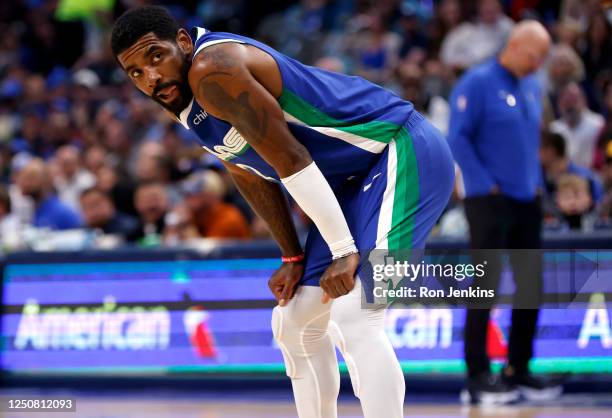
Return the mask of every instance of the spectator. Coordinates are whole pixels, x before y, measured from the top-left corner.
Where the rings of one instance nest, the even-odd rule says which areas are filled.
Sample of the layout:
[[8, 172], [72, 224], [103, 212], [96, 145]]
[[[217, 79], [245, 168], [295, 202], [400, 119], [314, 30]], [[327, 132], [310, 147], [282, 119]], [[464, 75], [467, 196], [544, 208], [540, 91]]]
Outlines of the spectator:
[[331, 7], [333, 2], [318, 0], [302, 0], [296, 2], [279, 15], [273, 15], [262, 22], [263, 28], [261, 32], [262, 36], [267, 37], [273, 47], [277, 47], [281, 52], [289, 54], [298, 59], [313, 62], [320, 53], [325, 41], [325, 30], [333, 26], [335, 19], [334, 12]]
[[612, 54], [609, 52], [612, 51], [612, 32], [610, 23], [603, 11], [592, 16], [586, 34], [585, 48], [582, 54], [582, 59], [585, 65], [586, 75], [587, 79], [591, 82], [595, 82], [597, 78], [604, 70], [608, 70], [612, 68]]
[[0, 248], [5, 247], [11, 248], [16, 247], [19, 243], [20, 237], [19, 239], [20, 224], [18, 219], [15, 215], [11, 213], [11, 204], [9, 192], [5, 187], [0, 184]]
[[607, 148], [612, 140], [612, 76], [603, 89], [604, 96], [603, 99], [606, 118], [605, 126], [602, 130], [598, 140], [595, 159], [595, 168], [598, 169], [602, 168], [605, 158], [607, 158]]
[[480, 0], [478, 8], [478, 18], [476, 23], [465, 22], [451, 31], [442, 43], [440, 56], [443, 63], [457, 69], [464, 70], [487, 59], [498, 53], [503, 46], [514, 24], [512, 20], [504, 14], [499, 0]]
[[457, 0], [443, 0], [434, 10], [434, 18], [431, 36], [431, 51], [432, 55], [437, 56], [439, 55], [442, 43], [448, 34], [450, 32], [461, 24], [463, 20], [463, 13], [460, 2]]
[[580, 28], [581, 32], [584, 32], [587, 28], [590, 15], [591, 16], [596, 12], [599, 7], [600, 0], [563, 0], [559, 16], [560, 20], [570, 20], [575, 22]]
[[571, 229], [591, 229], [593, 223], [592, 219], [588, 226], [584, 225], [584, 220], [587, 216], [593, 218], [592, 213], [593, 202], [588, 182], [585, 178], [572, 174], [565, 174], [558, 180], [557, 185], [556, 202], [563, 219]]
[[406, 62], [397, 67], [398, 79], [400, 85], [402, 98], [412, 102], [417, 110], [422, 113], [426, 113], [427, 98], [423, 88], [423, 71], [419, 65]]
[[54, 162], [56, 171], [54, 178], [54, 186], [58, 192], [58, 196], [62, 202], [68, 205], [76, 211], [80, 211], [79, 197], [84, 190], [91, 187], [95, 184], [95, 177], [88, 171], [82, 167], [80, 154], [78, 148], [72, 145], [66, 145], [59, 148], [55, 154]]
[[102, 127], [102, 133], [101, 142], [103, 146], [122, 160], [127, 160], [132, 150], [132, 144], [133, 138], [130, 138], [128, 125], [122, 120], [115, 117], [111, 117], [107, 124]]
[[605, 157], [602, 174], [605, 190], [605, 194], [603, 198], [600, 211], [601, 217], [606, 223], [612, 223], [612, 153], [612, 139], [610, 139], [607, 144], [606, 148]]
[[147, 246], [152, 245], [158, 245], [161, 241], [161, 237], [165, 227], [165, 217], [169, 210], [169, 202], [165, 186], [162, 183], [141, 183], [137, 188], [134, 197], [134, 204], [139, 216], [139, 224], [135, 231], [127, 237], [130, 242], [138, 242], [143, 245]]
[[106, 152], [103, 147], [98, 145], [94, 145], [86, 150], [84, 158], [84, 165], [85, 169], [94, 175], [96, 175], [100, 169], [106, 165], [107, 160], [107, 156]]
[[567, 139], [567, 150], [568, 158], [575, 164], [589, 168], [593, 166], [597, 141], [600, 133], [604, 125], [604, 118], [600, 115], [593, 112], [587, 108], [584, 93], [578, 84], [572, 82], [562, 90], [558, 100], [558, 106], [561, 114], [561, 118], [551, 123], [550, 130], [561, 135]]
[[448, 95], [448, 87], [439, 61], [429, 60], [425, 65], [426, 75], [423, 69], [418, 65], [404, 60], [397, 68], [397, 77], [401, 92], [403, 98], [412, 102], [417, 110], [420, 112], [444, 134], [448, 132], [449, 107], [448, 103], [444, 97]]
[[225, 202], [237, 208], [238, 208], [249, 224], [251, 224], [254, 220], [255, 216], [250, 206], [238, 190], [230, 174], [224, 167], [219, 167], [215, 165], [208, 167], [217, 173], [222, 179], [225, 192], [224, 201]]
[[366, 25], [356, 38], [356, 45], [355, 58], [357, 65], [357, 74], [367, 79], [380, 84], [384, 84], [389, 79], [390, 75], [398, 60], [401, 40], [399, 36], [388, 29], [384, 20], [379, 14], [372, 12], [364, 18]]
[[24, 113], [21, 125], [20, 135], [13, 140], [13, 150], [24, 151], [43, 158], [51, 155], [53, 151], [51, 144], [45, 144], [42, 134], [42, 131], [44, 127], [43, 119], [39, 113], [33, 110], [29, 110]]
[[553, 46], [550, 53], [546, 67], [547, 85], [548, 96], [553, 113], [553, 119], [559, 117], [560, 113], [557, 104], [559, 94], [570, 82], [581, 82], [585, 76], [584, 66], [578, 54], [569, 46], [561, 44]]
[[562, 20], [556, 24], [555, 30], [555, 34], [557, 39], [558, 44], [568, 46], [575, 50], [578, 50], [581, 39], [581, 32], [580, 27], [575, 21], [571, 20]]
[[134, 194], [135, 188], [130, 176], [126, 174], [122, 166], [112, 166], [106, 163], [97, 170], [96, 175], [96, 186], [109, 193], [117, 210], [123, 213], [133, 216], [138, 216], [137, 212], [134, 205]]
[[223, 202], [225, 191], [222, 179], [212, 170], [195, 173], [184, 181], [182, 189], [186, 196], [186, 204], [201, 236], [208, 238], [222, 238], [247, 239], [251, 237], [249, 226], [245, 218], [235, 206]]
[[572, 174], [580, 177], [584, 179], [588, 182], [593, 204], [596, 205], [601, 201], [604, 192], [602, 183], [597, 177], [594, 172], [584, 167], [579, 166], [567, 158], [565, 140], [562, 135], [554, 133], [545, 133], [543, 137], [540, 152], [540, 159], [544, 173], [543, 177], [545, 181], [547, 196], [555, 196], [558, 182], [561, 177], [568, 174]]
[[18, 218], [20, 223], [24, 225], [31, 225], [34, 214], [34, 203], [30, 197], [24, 195], [18, 184], [20, 183], [19, 178], [24, 167], [32, 160], [32, 156], [30, 154], [21, 152], [15, 155], [12, 160], [10, 169], [11, 173], [11, 182], [8, 187], [11, 202], [12, 212]]
[[179, 191], [171, 182], [172, 178], [173, 162], [166, 153], [164, 148], [161, 144], [154, 142], [147, 142], [140, 147], [136, 161], [135, 173], [137, 182], [156, 182], [164, 184], [167, 190], [171, 205], [179, 204], [181, 198]]
[[414, 49], [419, 49], [424, 53], [427, 48], [428, 40], [424, 32], [417, 12], [408, 7], [400, 7], [401, 15], [399, 21], [400, 33], [402, 41], [399, 51], [399, 56], [403, 58], [409, 54]]
[[200, 234], [189, 209], [184, 203], [176, 206], [166, 215], [165, 222], [165, 228], [163, 234], [163, 243], [166, 245], [173, 246], [200, 238]]
[[58, 230], [77, 228], [81, 227], [81, 220], [79, 214], [70, 207], [65, 204], [53, 193], [49, 169], [42, 160], [36, 158], [31, 160], [22, 170], [19, 174], [18, 179], [21, 192], [32, 199], [35, 207], [33, 221], [33, 226], [40, 228], [47, 228]]
[[82, 192], [80, 198], [80, 204], [84, 221], [84, 225], [88, 228], [99, 230], [105, 234], [119, 235], [125, 239], [135, 233], [138, 227], [138, 223], [136, 219], [117, 211], [109, 194], [96, 187], [91, 187]]

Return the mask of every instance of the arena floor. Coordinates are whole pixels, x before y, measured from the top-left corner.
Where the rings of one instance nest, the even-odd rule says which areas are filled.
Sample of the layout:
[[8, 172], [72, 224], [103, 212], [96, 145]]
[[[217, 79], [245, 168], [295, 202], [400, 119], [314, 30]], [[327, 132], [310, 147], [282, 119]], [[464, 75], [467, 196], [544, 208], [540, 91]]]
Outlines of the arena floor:
[[[276, 396], [266, 395], [259, 399], [237, 395], [215, 399], [211, 394], [204, 394], [200, 397], [192, 393], [188, 395], [172, 392], [157, 392], [146, 394], [100, 394], [76, 395], [77, 412], [48, 414], [0, 412], [2, 418], [30, 418], [43, 415], [55, 418], [290, 418], [297, 417], [292, 402], [283, 393]], [[530, 405], [526, 404], [491, 408], [479, 407], [465, 407], [458, 404], [456, 398], [441, 398], [435, 402], [430, 399], [407, 400], [404, 417], [451, 418], [459, 417], [478, 418], [595, 418], [612, 417], [612, 395], [573, 394], [564, 396], [560, 401], [553, 404]], [[359, 404], [353, 400], [347, 399], [340, 402], [339, 417], [354, 418], [362, 416]], [[13, 392], [2, 391], [1, 397], [14, 397]], [[59, 392], [52, 392], [56, 396], [60, 396]], [[76, 396], [66, 392], [65, 396]]]

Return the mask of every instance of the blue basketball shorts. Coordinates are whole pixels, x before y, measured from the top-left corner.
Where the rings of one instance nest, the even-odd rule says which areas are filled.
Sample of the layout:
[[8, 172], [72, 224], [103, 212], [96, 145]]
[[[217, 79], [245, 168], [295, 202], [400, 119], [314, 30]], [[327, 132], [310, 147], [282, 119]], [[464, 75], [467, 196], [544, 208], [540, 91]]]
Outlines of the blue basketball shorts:
[[[367, 175], [356, 181], [349, 181], [335, 192], [357, 246], [362, 255], [374, 249], [391, 250], [423, 249], [428, 235], [448, 203], [454, 184], [454, 167], [453, 158], [444, 136], [418, 113], [414, 112], [411, 117], [385, 149]], [[330, 250], [314, 224], [309, 233], [305, 247], [305, 272], [300, 284], [318, 287], [320, 277], [332, 261]]]

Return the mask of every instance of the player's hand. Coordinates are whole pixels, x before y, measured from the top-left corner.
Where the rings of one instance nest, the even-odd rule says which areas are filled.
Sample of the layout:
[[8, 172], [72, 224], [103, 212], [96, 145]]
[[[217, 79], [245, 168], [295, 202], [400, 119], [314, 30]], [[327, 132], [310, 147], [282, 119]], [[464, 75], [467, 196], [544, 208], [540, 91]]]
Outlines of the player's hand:
[[304, 271], [304, 267], [302, 263], [296, 263], [284, 263], [277, 269], [268, 282], [269, 287], [280, 306], [285, 306], [293, 296]]
[[332, 298], [336, 298], [346, 294], [354, 288], [355, 282], [355, 273], [359, 264], [360, 254], [356, 253], [334, 260], [324, 273], [320, 280], [320, 286], [325, 292], [322, 298], [322, 303], [327, 303]]

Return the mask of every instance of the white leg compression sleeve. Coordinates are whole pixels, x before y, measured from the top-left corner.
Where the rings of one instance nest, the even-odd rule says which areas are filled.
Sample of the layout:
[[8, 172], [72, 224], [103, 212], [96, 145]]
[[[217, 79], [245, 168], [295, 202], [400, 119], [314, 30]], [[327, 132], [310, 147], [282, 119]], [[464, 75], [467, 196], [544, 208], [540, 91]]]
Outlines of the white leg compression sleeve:
[[272, 318], [272, 327], [275, 338], [283, 354], [288, 375], [291, 379], [297, 409], [299, 418], [337, 418], [337, 398], [339, 390], [340, 380], [337, 360], [335, 350], [328, 331], [331, 304], [322, 304], [321, 299], [323, 292], [320, 287], [312, 286], [301, 286], [287, 305], [283, 307], [278, 306], [274, 308]]
[[405, 387], [404, 378], [392, 347], [384, 331], [384, 310], [361, 310], [361, 284], [357, 279], [355, 288], [348, 294], [325, 305], [321, 303], [322, 289], [312, 286], [301, 286], [287, 306], [274, 308], [272, 322], [274, 335], [282, 351], [288, 375], [291, 379], [299, 418], [337, 418], [337, 397], [339, 389], [339, 377], [337, 361], [333, 343], [338, 346], [348, 366], [355, 395], [360, 399], [365, 418], [402, 418]]
[[360, 400], [365, 418], [402, 418], [405, 392], [405, 385], [404, 376], [392, 346], [384, 330], [385, 309], [369, 310], [361, 309], [361, 281], [357, 279], [355, 288], [348, 294], [334, 300], [332, 307], [330, 324], [329, 329], [333, 340], [340, 350], [348, 367], [354, 392]]

